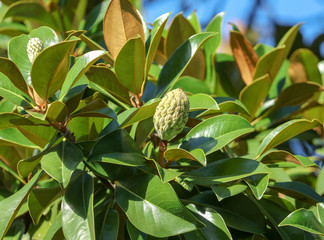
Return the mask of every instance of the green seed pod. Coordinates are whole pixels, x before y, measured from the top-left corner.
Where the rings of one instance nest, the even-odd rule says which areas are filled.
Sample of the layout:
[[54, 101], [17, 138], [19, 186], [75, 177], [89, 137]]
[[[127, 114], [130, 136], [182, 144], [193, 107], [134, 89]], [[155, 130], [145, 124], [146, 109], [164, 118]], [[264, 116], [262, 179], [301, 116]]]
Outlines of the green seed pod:
[[164, 96], [159, 104], [156, 109], [153, 119], [155, 129], [160, 139], [169, 141], [182, 131], [188, 119], [189, 107], [189, 101], [187, 96], [185, 92], [180, 88], [178, 88], [169, 92]]
[[29, 40], [27, 44], [27, 54], [29, 59], [32, 64], [33, 62], [39, 53], [41, 52], [43, 45], [42, 41], [37, 37], [34, 37]]

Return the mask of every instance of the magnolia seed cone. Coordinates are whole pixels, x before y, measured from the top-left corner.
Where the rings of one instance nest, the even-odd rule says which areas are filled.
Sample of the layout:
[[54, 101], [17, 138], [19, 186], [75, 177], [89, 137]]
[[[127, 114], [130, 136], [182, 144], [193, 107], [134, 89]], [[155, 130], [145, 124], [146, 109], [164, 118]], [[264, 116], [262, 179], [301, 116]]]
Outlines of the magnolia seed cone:
[[41, 52], [43, 45], [42, 41], [37, 37], [34, 37], [29, 40], [27, 44], [27, 54], [29, 59], [31, 63], [33, 63], [38, 54]]
[[180, 88], [178, 88], [169, 92], [164, 96], [159, 104], [156, 109], [153, 119], [155, 129], [160, 139], [169, 141], [182, 131], [188, 119], [189, 107], [189, 101], [187, 96], [185, 92]]

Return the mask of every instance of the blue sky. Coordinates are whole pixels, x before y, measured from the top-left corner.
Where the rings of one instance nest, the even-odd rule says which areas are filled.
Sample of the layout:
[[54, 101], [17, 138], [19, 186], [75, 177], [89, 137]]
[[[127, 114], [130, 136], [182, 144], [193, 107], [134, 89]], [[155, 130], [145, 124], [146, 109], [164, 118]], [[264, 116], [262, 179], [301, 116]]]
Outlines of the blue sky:
[[[262, 6], [255, 11], [256, 17], [253, 26], [254, 29], [260, 32], [259, 41], [270, 45], [275, 45], [273, 37], [273, 21], [280, 25], [291, 26], [301, 22], [304, 22], [300, 30], [303, 36], [304, 43], [309, 46], [320, 34], [324, 34], [324, 0], [261, 0]], [[182, 10], [185, 16], [189, 15], [194, 9], [203, 26], [206, 26], [210, 19], [219, 12], [224, 11], [225, 15], [223, 25], [223, 33], [224, 37], [228, 37], [229, 26], [227, 22], [241, 23], [246, 23], [252, 10], [256, 0], [172, 0], [144, 0], [143, 5], [144, 16], [147, 21], [152, 23], [156, 18], [164, 13], [172, 11], [172, 17]], [[324, 54], [324, 43], [322, 43], [322, 57]]]

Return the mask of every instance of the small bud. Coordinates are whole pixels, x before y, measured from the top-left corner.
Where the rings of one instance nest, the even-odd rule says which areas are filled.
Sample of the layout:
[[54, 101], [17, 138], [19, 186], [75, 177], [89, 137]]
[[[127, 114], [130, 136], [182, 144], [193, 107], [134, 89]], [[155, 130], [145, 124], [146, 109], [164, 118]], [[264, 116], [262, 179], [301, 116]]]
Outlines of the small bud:
[[188, 119], [189, 107], [189, 101], [187, 96], [185, 92], [180, 88], [178, 88], [169, 92], [164, 96], [159, 104], [156, 109], [153, 119], [155, 129], [160, 139], [169, 141], [182, 131]]
[[37, 56], [41, 51], [43, 46], [42, 42], [38, 37], [34, 37], [29, 40], [27, 44], [27, 54], [29, 59], [32, 64], [33, 62]]

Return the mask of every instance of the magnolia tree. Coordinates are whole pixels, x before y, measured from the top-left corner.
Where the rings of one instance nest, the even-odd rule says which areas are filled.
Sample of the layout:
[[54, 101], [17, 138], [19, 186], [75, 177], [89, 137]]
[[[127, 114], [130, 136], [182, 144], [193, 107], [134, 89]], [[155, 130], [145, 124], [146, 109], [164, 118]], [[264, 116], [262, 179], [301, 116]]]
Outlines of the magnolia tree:
[[[217, 14], [203, 32], [194, 12], [186, 18], [181, 14], [176, 15], [166, 27], [170, 13], [159, 16], [149, 28], [140, 13], [126, 0], [114, 0], [101, 3], [85, 16], [86, 1], [72, 1], [46, 4], [39, 1], [4, 2], [8, 4], [2, 22], [11, 38], [8, 44], [8, 58], [0, 57], [0, 239], [128, 239], [133, 240], [148, 239], [320, 239], [324, 232], [324, 173], [321, 169], [324, 153], [323, 131], [324, 111], [323, 79], [317, 65], [321, 64], [315, 55], [307, 49], [299, 49], [289, 55], [300, 25], [293, 26], [275, 47], [259, 44], [252, 46], [242, 32], [234, 26], [230, 34], [230, 44], [233, 54], [216, 53], [221, 41], [221, 27], [224, 13]], [[293, 144], [306, 143], [317, 151], [306, 157], [294, 152]]]

